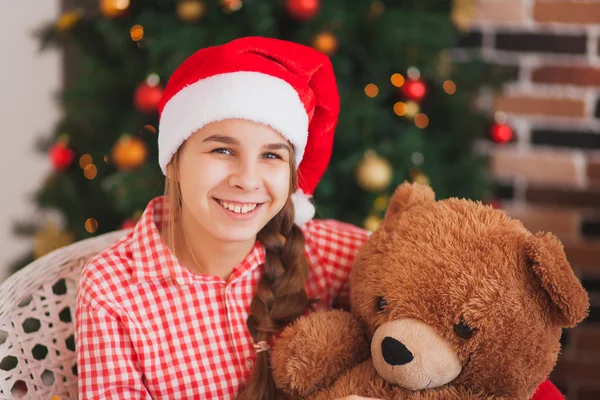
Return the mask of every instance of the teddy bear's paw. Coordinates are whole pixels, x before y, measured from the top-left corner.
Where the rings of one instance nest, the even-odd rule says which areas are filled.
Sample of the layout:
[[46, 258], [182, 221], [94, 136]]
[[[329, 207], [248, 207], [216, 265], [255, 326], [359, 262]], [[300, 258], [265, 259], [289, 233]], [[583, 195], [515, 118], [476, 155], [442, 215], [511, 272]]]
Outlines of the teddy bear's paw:
[[329, 310], [313, 313], [300, 318], [292, 324], [285, 328], [274, 344], [271, 355], [271, 360], [273, 375], [277, 387], [284, 392], [304, 397], [318, 389], [329, 384], [342, 373], [369, 357], [369, 348], [358, 321], [349, 313], [339, 310]]

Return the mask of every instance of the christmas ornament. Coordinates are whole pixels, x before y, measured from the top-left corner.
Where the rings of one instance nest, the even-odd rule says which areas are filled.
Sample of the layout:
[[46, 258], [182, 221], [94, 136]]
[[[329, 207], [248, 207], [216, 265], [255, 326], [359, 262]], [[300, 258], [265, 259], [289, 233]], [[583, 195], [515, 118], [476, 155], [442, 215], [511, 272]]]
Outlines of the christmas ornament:
[[55, 170], [66, 171], [70, 166], [73, 162], [75, 158], [75, 152], [69, 148], [67, 144], [61, 141], [59, 141], [50, 148], [49, 155], [50, 160]]
[[148, 150], [144, 141], [139, 138], [128, 135], [122, 135], [121, 137], [113, 147], [112, 152], [112, 159], [115, 165], [121, 170], [132, 170], [136, 169], [146, 162], [148, 155]]
[[375, 215], [372, 215], [368, 217], [363, 221], [363, 227], [367, 230], [371, 232], [375, 231], [379, 226], [382, 220], [381, 218]]
[[513, 137], [513, 133], [512, 129], [509, 125], [502, 123], [494, 123], [491, 128], [490, 134], [494, 142], [499, 143], [505, 143], [511, 141]]
[[460, 31], [464, 32], [468, 31], [471, 27], [471, 23], [473, 19], [475, 12], [475, 0], [453, 0], [451, 15], [451, 20]]
[[320, 5], [320, 0], [286, 0], [286, 8], [289, 14], [294, 18], [300, 21], [307, 21], [315, 17], [319, 11]]
[[84, 13], [82, 9], [77, 9], [75, 10], [67, 11], [60, 16], [56, 23], [56, 29], [60, 32], [64, 32], [70, 30], [82, 17]]
[[205, 14], [206, 10], [206, 6], [204, 2], [200, 0], [182, 0], [177, 3], [176, 9], [176, 13], [178, 17], [181, 21], [189, 23], [193, 23], [199, 21]]
[[489, 206], [495, 209], [501, 209], [502, 207], [502, 205], [500, 201], [495, 199], [490, 199], [486, 201], [485, 200], [484, 204]]
[[159, 77], [155, 74], [151, 74], [147, 80], [138, 85], [134, 93], [134, 102], [135, 108], [144, 113], [148, 114], [152, 114], [157, 112], [158, 103], [162, 97], [164, 89], [159, 84]]
[[380, 156], [373, 150], [367, 150], [364, 155], [357, 168], [355, 175], [357, 182], [362, 189], [369, 192], [379, 192], [388, 187], [391, 182], [393, 174], [391, 164], [384, 158]]
[[318, 34], [314, 39], [312, 45], [314, 48], [328, 55], [332, 55], [337, 49], [338, 44], [337, 39], [334, 34], [328, 31], [325, 31]]
[[122, 16], [126, 14], [130, 4], [130, 0], [100, 0], [99, 8], [102, 14], [107, 18], [114, 18]]
[[223, 8], [223, 11], [227, 13], [231, 13], [237, 11], [241, 8], [243, 4], [241, 0], [220, 0], [221, 4]]
[[134, 227], [135, 227], [136, 223], [132, 218], [129, 218], [125, 220], [121, 223], [120, 229], [130, 229]]
[[410, 99], [418, 102], [422, 100], [425, 96], [427, 92], [426, 86], [422, 80], [418, 79], [410, 79], [405, 81], [405, 82], [401, 89], [405, 96]]
[[73, 235], [71, 233], [61, 230], [56, 224], [49, 222], [34, 235], [34, 245], [33, 250], [35, 258], [38, 258], [54, 250], [73, 243], [74, 239]]

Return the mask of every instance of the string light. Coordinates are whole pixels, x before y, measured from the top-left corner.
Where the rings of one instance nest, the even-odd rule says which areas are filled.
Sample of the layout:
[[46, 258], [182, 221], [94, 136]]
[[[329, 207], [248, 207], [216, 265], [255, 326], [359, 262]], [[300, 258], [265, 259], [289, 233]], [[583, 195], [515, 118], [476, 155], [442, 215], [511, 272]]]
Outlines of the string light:
[[419, 113], [415, 115], [414, 120], [415, 124], [418, 128], [423, 129], [427, 127], [429, 123], [429, 119], [426, 114], [421, 113]]
[[90, 233], [94, 233], [98, 228], [98, 223], [96, 219], [92, 218], [88, 218], [85, 222], [85, 227], [86, 231]]
[[456, 91], [456, 85], [453, 81], [449, 80], [446, 80], [443, 84], [443, 88], [446, 93], [451, 95], [455, 93]]
[[409, 67], [407, 71], [407, 73], [408, 77], [412, 80], [417, 80], [421, 77], [419, 69], [415, 67]]
[[95, 178], [97, 174], [97, 167], [93, 164], [88, 164], [84, 169], [84, 175], [87, 179], [91, 180]]
[[364, 90], [367, 96], [372, 98], [378, 95], [379, 91], [379, 90], [376, 84], [371, 83], [366, 85]]
[[130, 30], [130, 36], [133, 41], [137, 42], [143, 39], [144, 33], [144, 28], [140, 25], [138, 24], [133, 26]]
[[405, 103], [403, 102], [396, 102], [394, 105], [393, 110], [394, 108], [394, 113], [399, 116], [403, 116], [407, 114], [407, 107]]
[[393, 85], [397, 87], [401, 87], [404, 84], [405, 80], [403, 76], [399, 73], [394, 73], [391, 77], [391, 79], [390, 79]]
[[91, 155], [87, 154], [85, 154], [81, 156], [79, 160], [79, 164], [82, 169], [85, 169], [88, 165], [92, 163], [92, 159]]

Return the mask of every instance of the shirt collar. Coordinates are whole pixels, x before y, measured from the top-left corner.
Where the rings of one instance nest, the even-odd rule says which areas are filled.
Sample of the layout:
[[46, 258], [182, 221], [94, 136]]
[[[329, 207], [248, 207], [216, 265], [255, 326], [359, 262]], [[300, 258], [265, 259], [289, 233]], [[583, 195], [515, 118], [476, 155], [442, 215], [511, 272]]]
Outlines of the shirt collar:
[[164, 196], [159, 196], [150, 201], [140, 219], [134, 228], [132, 234], [132, 240], [133, 278], [135, 283], [158, 279], [168, 279], [173, 283], [181, 285], [203, 283], [214, 283], [229, 284], [235, 282], [249, 271], [264, 263], [265, 259], [265, 253], [264, 248], [258, 240], [253, 248], [241, 263], [234, 268], [227, 282], [219, 277], [194, 273], [181, 265], [161, 237], [159, 228], [168, 214], [168, 198]]

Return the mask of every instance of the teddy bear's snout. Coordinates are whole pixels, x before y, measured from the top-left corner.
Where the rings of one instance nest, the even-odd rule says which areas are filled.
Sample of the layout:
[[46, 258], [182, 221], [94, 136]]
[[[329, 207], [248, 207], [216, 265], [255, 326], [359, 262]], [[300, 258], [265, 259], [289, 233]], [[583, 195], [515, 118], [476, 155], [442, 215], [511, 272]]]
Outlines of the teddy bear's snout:
[[459, 375], [462, 369], [462, 365], [453, 347], [430, 326], [421, 320], [407, 318], [384, 323], [375, 331], [371, 344], [371, 349], [373, 364], [380, 376], [390, 383], [395, 384], [410, 390], [418, 390], [432, 388], [449, 383]]

